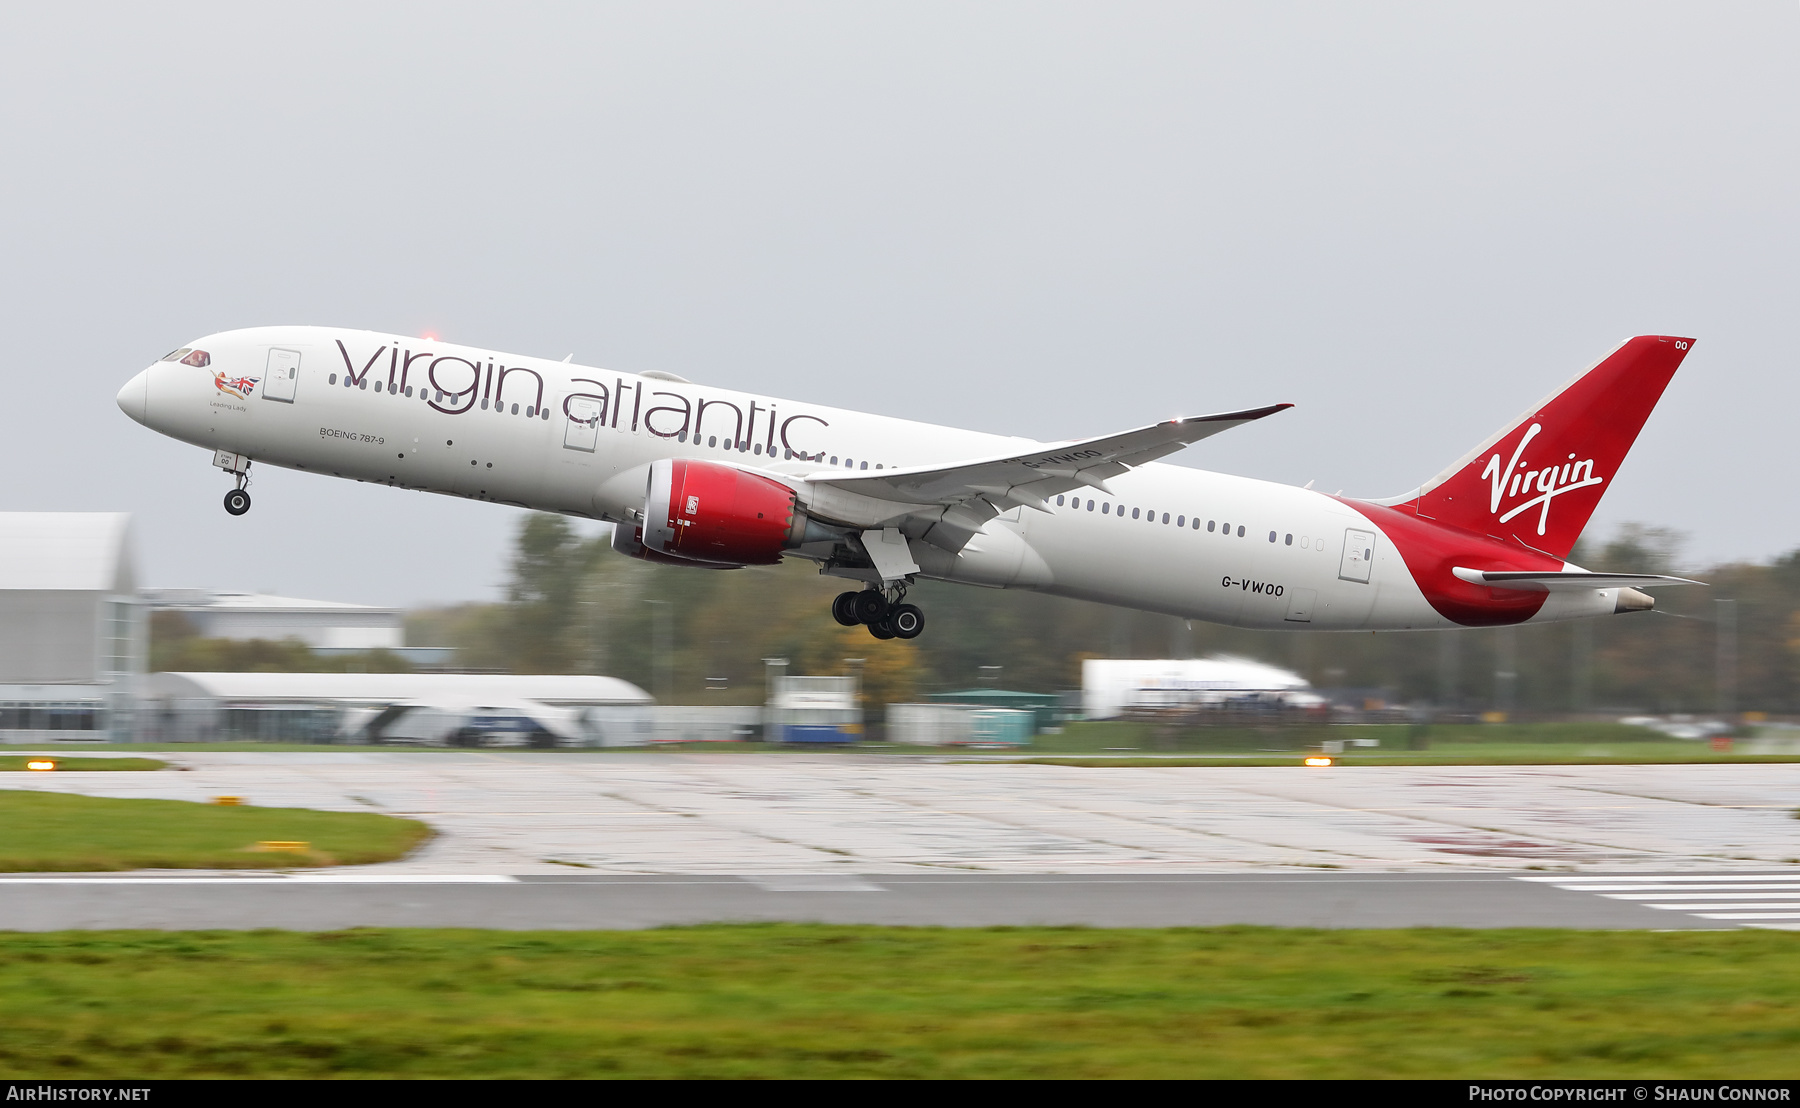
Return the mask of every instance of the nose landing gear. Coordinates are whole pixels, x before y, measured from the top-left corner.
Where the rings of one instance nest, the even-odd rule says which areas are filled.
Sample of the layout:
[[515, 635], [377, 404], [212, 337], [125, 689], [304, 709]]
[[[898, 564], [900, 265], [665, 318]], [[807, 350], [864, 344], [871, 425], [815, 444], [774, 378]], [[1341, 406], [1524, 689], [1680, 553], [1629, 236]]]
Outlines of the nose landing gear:
[[225, 451], [216, 451], [213, 464], [234, 476], [234, 488], [225, 494], [223, 503], [226, 511], [234, 517], [244, 515], [251, 507], [251, 498], [246, 490], [249, 482], [248, 473], [251, 462], [247, 457]]
[[846, 626], [866, 625], [873, 637], [883, 640], [898, 638], [904, 640], [915, 638], [924, 630], [923, 611], [916, 606], [902, 601], [905, 594], [904, 588], [893, 588], [892, 600], [881, 590], [872, 588], [859, 592], [847, 592], [837, 595], [832, 604], [832, 616], [840, 624]]

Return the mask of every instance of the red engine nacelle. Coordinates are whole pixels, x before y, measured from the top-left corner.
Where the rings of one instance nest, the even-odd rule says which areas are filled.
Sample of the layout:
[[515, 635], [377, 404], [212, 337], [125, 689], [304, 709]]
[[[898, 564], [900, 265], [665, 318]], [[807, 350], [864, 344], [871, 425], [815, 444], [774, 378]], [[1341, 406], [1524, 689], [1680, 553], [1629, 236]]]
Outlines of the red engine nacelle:
[[794, 490], [776, 481], [731, 467], [700, 460], [666, 459], [652, 463], [641, 541], [647, 551], [700, 562], [742, 564], [775, 564], [784, 550], [798, 545], [806, 529], [807, 518], [798, 507]]

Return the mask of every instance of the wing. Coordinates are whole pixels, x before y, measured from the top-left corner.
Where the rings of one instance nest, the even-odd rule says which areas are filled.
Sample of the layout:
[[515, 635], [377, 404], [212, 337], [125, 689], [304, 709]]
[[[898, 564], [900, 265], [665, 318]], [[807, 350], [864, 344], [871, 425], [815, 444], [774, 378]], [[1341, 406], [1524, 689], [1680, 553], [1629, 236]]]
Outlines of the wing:
[[989, 519], [1018, 505], [1043, 510], [1048, 497], [1077, 488], [1091, 487], [1112, 495], [1106, 481], [1210, 436], [1292, 407], [1284, 403], [1250, 410], [1178, 419], [1107, 436], [1036, 446], [1031, 451], [949, 464], [850, 474], [825, 473], [805, 479], [813, 508], [868, 527], [908, 520], [909, 535], [957, 551]]
[[1638, 588], [1678, 584], [1704, 584], [1698, 581], [1665, 575], [1574, 572], [1483, 571], [1455, 566], [1451, 572], [1458, 578], [1469, 583], [1510, 590], [1544, 592], [1576, 591], [1615, 588]]

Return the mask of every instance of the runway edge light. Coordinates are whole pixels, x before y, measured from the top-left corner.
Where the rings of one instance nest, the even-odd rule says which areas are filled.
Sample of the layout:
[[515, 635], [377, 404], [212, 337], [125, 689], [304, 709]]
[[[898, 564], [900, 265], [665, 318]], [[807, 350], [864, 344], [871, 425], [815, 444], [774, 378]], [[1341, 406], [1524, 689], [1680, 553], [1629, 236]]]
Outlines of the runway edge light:
[[55, 771], [59, 766], [55, 760], [47, 759], [34, 759], [26, 761], [26, 769], [32, 771]]
[[1310, 756], [1304, 759], [1304, 765], [1311, 767], [1327, 767], [1332, 765], [1333, 761], [1330, 757], [1324, 756]]

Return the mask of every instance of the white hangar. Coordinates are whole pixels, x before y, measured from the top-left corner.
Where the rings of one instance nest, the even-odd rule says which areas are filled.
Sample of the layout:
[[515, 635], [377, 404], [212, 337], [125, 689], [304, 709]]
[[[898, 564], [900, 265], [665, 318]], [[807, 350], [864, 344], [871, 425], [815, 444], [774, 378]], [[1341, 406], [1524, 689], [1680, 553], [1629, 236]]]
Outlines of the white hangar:
[[128, 515], [105, 513], [0, 513], [0, 742], [37, 744], [65, 741], [126, 741], [132, 733], [132, 707], [146, 654], [146, 631], [130, 552]]

